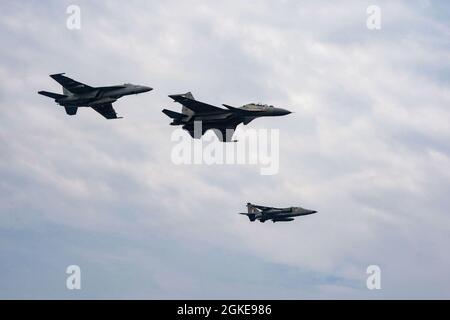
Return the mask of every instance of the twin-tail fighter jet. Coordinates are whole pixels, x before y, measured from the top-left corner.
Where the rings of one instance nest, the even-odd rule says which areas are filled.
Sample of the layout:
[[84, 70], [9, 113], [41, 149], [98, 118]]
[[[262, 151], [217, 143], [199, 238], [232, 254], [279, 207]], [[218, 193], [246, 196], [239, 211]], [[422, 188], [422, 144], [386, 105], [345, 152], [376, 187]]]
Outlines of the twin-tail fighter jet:
[[220, 141], [227, 142], [233, 141], [232, 136], [237, 126], [241, 123], [246, 125], [256, 118], [263, 117], [282, 116], [290, 114], [288, 110], [267, 105], [251, 103], [238, 108], [223, 104], [226, 109], [221, 108], [195, 100], [191, 92], [184, 94], [169, 95], [169, 97], [182, 105], [182, 113], [164, 109], [161, 111], [173, 120], [171, 125], [181, 125], [184, 130], [188, 131], [191, 136], [198, 139], [209, 129], [213, 129]]
[[65, 76], [63, 72], [60, 74], [49, 75], [63, 87], [63, 94], [56, 93], [45, 91], [40, 91], [37, 93], [54, 99], [56, 103], [64, 107], [68, 115], [75, 115], [79, 107], [90, 107], [107, 119], [115, 119], [119, 118], [112, 105], [116, 101], [123, 96], [147, 92], [152, 90], [152, 88], [145, 86], [129, 84], [101, 87], [92, 87], [74, 80]]

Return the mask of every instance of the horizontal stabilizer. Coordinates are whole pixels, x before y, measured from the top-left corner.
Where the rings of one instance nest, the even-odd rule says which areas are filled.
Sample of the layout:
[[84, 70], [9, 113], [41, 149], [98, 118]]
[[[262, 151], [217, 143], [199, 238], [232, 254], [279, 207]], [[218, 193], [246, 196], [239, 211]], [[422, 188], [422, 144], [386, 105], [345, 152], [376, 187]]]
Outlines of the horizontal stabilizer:
[[67, 97], [67, 95], [64, 95], [51, 92], [44, 91], [40, 91], [37, 93], [54, 99], [61, 99]]
[[249, 220], [253, 222], [254, 221], [256, 220], [256, 214], [252, 213], [241, 213], [239, 214], [246, 215], [249, 219]]
[[169, 117], [173, 119], [180, 119], [184, 117], [184, 115], [180, 113], [173, 111], [165, 109], [164, 109], [161, 111]]

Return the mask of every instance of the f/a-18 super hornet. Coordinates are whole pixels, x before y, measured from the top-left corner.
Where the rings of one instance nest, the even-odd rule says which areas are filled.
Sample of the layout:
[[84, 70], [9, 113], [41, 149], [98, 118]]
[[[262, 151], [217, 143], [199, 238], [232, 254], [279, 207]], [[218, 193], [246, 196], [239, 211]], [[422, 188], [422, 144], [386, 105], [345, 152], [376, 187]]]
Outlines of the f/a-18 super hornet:
[[37, 93], [54, 99], [56, 103], [64, 107], [68, 115], [75, 115], [79, 107], [90, 107], [107, 119], [115, 119], [119, 118], [116, 113], [112, 105], [115, 101], [123, 96], [147, 92], [153, 90], [150, 87], [130, 84], [126, 84], [113, 86], [99, 87], [92, 87], [74, 80], [65, 76], [63, 72], [60, 74], [49, 75], [63, 87], [63, 94], [53, 93], [54, 92], [40, 91]]
[[291, 114], [288, 110], [267, 105], [251, 103], [238, 108], [223, 104], [226, 109], [221, 108], [195, 100], [191, 92], [184, 94], [169, 95], [174, 101], [182, 104], [182, 113], [180, 113], [165, 109], [161, 111], [173, 120], [171, 125], [182, 125], [184, 130], [188, 131], [193, 138], [200, 138], [208, 129], [213, 129], [220, 141], [228, 142], [232, 141], [233, 134], [237, 126], [241, 123], [246, 125], [256, 118], [274, 116], [281, 116]]
[[300, 207], [296, 207], [278, 208], [262, 206], [247, 203], [247, 213], [241, 213], [239, 214], [247, 215], [250, 221], [260, 220], [258, 221], [263, 222], [268, 220], [272, 220], [274, 222], [282, 222], [293, 221], [294, 217], [308, 215], [316, 213], [317, 211], [305, 209]]

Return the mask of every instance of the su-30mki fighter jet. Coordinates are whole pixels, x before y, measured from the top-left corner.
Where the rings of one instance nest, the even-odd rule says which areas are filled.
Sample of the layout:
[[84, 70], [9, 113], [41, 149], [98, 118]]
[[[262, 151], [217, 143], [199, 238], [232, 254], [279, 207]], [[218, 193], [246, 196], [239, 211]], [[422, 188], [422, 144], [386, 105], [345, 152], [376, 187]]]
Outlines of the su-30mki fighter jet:
[[284, 222], [293, 221], [294, 217], [308, 215], [316, 213], [317, 211], [305, 209], [300, 207], [296, 207], [278, 208], [262, 206], [247, 203], [248, 212], [239, 214], [247, 215], [250, 221], [260, 220], [258, 221], [263, 222], [268, 220], [272, 220], [274, 222]]
[[182, 105], [182, 113], [175, 112], [167, 109], [161, 111], [173, 120], [171, 125], [181, 125], [184, 130], [188, 131], [193, 138], [200, 138], [208, 129], [213, 129], [220, 141], [227, 142], [233, 141], [232, 136], [237, 126], [241, 123], [246, 125], [256, 118], [263, 117], [281, 116], [291, 114], [288, 110], [267, 105], [251, 103], [238, 108], [227, 105], [222, 105], [228, 109], [221, 108], [195, 100], [191, 92], [184, 94], [170, 95], [169, 97]]
[[99, 87], [92, 87], [74, 80], [65, 76], [63, 72], [60, 74], [49, 75], [63, 87], [63, 94], [53, 93], [54, 92], [40, 91], [37, 93], [54, 99], [56, 103], [64, 107], [68, 115], [75, 115], [79, 107], [90, 107], [107, 119], [115, 119], [119, 118], [113, 108], [112, 103], [123, 96], [147, 92], [153, 90], [150, 87], [130, 84], [126, 84], [113, 86]]

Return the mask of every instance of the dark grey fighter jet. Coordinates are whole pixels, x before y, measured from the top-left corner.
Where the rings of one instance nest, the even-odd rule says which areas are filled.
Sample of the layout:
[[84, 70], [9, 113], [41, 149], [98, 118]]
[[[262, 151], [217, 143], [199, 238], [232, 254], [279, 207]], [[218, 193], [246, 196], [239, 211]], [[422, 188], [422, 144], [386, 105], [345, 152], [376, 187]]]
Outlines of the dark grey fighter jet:
[[55, 99], [55, 102], [64, 107], [68, 115], [75, 115], [79, 107], [91, 107], [107, 119], [115, 119], [119, 118], [113, 108], [112, 103], [123, 96], [147, 92], [153, 89], [149, 87], [130, 84], [102, 87], [92, 87], [76, 81], [66, 76], [63, 73], [59, 74], [49, 75], [63, 87], [63, 94], [44, 91], [38, 91], [39, 94]]
[[300, 207], [276, 208], [272, 207], [268, 207], [256, 205], [247, 202], [248, 213], [241, 213], [239, 214], [247, 215], [251, 222], [252, 221], [259, 220], [260, 222], [264, 222], [268, 220], [272, 220], [274, 222], [282, 222], [293, 221], [294, 217], [313, 214], [317, 212], [317, 211], [305, 209]]
[[191, 92], [184, 94], [170, 95], [169, 97], [182, 105], [182, 113], [180, 113], [165, 109], [161, 111], [173, 120], [171, 125], [182, 125], [184, 130], [188, 131], [193, 138], [200, 138], [208, 130], [213, 128], [220, 141], [228, 142], [233, 141], [232, 138], [235, 128], [241, 123], [245, 125], [249, 123], [253, 120], [260, 117], [275, 116], [282, 116], [292, 113], [284, 109], [266, 105], [251, 103], [238, 108], [227, 105], [222, 105], [228, 109], [224, 109], [195, 100]]

